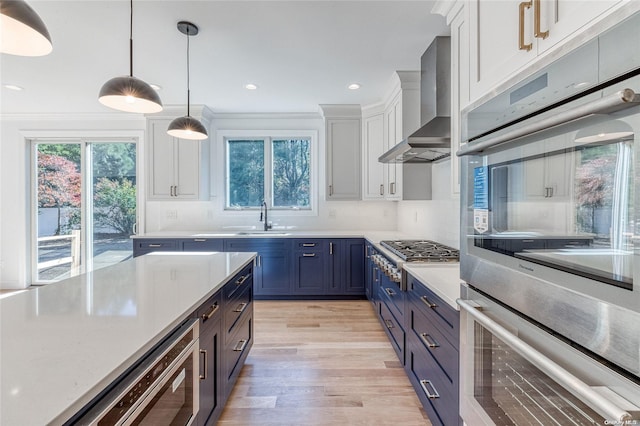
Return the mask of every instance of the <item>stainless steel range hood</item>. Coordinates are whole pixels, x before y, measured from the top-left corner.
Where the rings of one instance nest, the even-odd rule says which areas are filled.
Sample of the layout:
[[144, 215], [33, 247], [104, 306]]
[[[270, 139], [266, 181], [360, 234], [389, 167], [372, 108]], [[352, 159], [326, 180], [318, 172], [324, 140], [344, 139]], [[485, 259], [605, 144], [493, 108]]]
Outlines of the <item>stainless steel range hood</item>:
[[441, 36], [436, 38], [421, 57], [421, 127], [407, 138], [396, 145], [379, 157], [378, 161], [383, 163], [424, 162], [430, 162], [450, 156], [450, 117], [451, 111], [450, 84], [451, 54], [450, 37]]

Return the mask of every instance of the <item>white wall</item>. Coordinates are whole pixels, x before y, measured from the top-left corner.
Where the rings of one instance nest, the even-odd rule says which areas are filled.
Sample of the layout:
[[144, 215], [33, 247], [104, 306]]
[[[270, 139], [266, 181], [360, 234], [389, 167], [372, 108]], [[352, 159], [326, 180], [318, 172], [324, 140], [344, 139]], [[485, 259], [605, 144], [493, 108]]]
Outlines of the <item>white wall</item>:
[[402, 201], [398, 203], [397, 217], [398, 221], [398, 231], [417, 237], [427, 238], [456, 248], [460, 248], [460, 202], [459, 197], [451, 193], [451, 159], [432, 164], [432, 200], [424, 201]]

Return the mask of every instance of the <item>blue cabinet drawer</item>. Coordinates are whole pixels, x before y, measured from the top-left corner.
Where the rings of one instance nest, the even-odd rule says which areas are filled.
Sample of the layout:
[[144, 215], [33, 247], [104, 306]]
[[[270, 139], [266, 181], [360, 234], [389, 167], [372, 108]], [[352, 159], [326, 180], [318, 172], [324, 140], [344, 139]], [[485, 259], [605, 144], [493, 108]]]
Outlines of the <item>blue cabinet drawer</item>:
[[242, 294], [225, 304], [225, 313], [224, 317], [225, 331], [225, 342], [228, 344], [232, 336], [238, 326], [241, 322], [244, 313], [252, 311], [251, 300], [251, 289], [247, 288]]
[[249, 264], [239, 273], [235, 275], [233, 279], [228, 282], [224, 287], [224, 294], [225, 300], [229, 300], [233, 299], [237, 295], [243, 293], [247, 289], [251, 289], [253, 284], [253, 265]]
[[443, 376], [439, 367], [429, 355], [419, 350], [417, 351], [410, 347], [407, 354], [407, 364], [409, 377], [412, 384], [429, 417], [432, 425], [452, 426], [462, 424], [459, 417], [458, 390], [457, 383], [452, 386]]
[[405, 333], [403, 328], [396, 318], [393, 315], [385, 302], [381, 302], [377, 305], [379, 310], [378, 314], [385, 330], [399, 359], [404, 366], [405, 358]]
[[437, 326], [437, 327], [449, 341], [449, 342], [458, 348], [459, 330], [459, 312], [445, 302], [416, 278], [408, 274], [408, 282], [407, 287], [408, 299], [411, 304], [426, 315], [428, 319]]
[[407, 332], [411, 336], [407, 338], [413, 350], [418, 353], [423, 353], [431, 357], [440, 369], [440, 374], [451, 386], [455, 386], [458, 382], [459, 374], [459, 358], [458, 345], [454, 345], [448, 341], [435, 324], [430, 321], [419, 309], [412, 307], [410, 314], [410, 326]]
[[200, 321], [200, 332], [203, 333], [208, 327], [213, 325], [220, 316], [221, 318], [221, 293], [219, 290], [215, 295], [211, 297], [198, 308], [196, 315]]
[[225, 365], [224, 371], [226, 372], [226, 381], [228, 385], [225, 390], [228, 397], [234, 382], [241, 369], [244, 360], [248, 354], [253, 342], [253, 319], [251, 315], [246, 315], [238, 325], [229, 342], [225, 347], [223, 361]]
[[199, 252], [206, 251], [219, 252], [223, 251], [223, 239], [196, 238], [191, 239], [186, 239], [181, 241], [181, 247], [182, 251], [190, 251]]
[[295, 250], [300, 251], [324, 251], [326, 247], [326, 240], [322, 239], [295, 239], [293, 242], [293, 246]]
[[133, 245], [134, 257], [149, 253], [160, 251], [175, 251], [180, 250], [177, 240], [173, 239], [157, 239], [135, 239]]
[[380, 281], [379, 294], [380, 299], [386, 303], [388, 307], [399, 322], [403, 327], [405, 323], [404, 319], [406, 295], [406, 292], [401, 291], [397, 283], [393, 282], [382, 272], [379, 277]]

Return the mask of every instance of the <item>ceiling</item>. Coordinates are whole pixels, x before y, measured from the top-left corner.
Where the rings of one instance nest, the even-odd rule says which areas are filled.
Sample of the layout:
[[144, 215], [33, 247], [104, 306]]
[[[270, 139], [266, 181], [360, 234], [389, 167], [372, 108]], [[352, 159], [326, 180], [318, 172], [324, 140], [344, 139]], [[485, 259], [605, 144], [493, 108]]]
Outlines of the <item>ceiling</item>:
[[[419, 70], [420, 56], [435, 36], [449, 34], [442, 16], [430, 14], [434, 1], [237, 1], [192, 1], [138, 0], [133, 3], [134, 76], [161, 87], [160, 96], [165, 106], [186, 104], [186, 37], [175, 28], [178, 21], [188, 20], [200, 27], [200, 33], [190, 39], [191, 105], [205, 104], [215, 112], [317, 112], [319, 104], [370, 104], [381, 101], [396, 70]], [[0, 74], [2, 85], [0, 112], [4, 114], [41, 113], [104, 113], [114, 112], [98, 103], [97, 96], [102, 84], [113, 77], [129, 74], [129, 1], [82, 1], [27, 0], [47, 25], [54, 44], [53, 53], [43, 57], [0, 56]], [[6, 89], [5, 83], [25, 88], [19, 92]], [[256, 91], [245, 90], [244, 85], [251, 82], [259, 86]], [[353, 82], [362, 84], [359, 90], [350, 90], [346, 87]]]

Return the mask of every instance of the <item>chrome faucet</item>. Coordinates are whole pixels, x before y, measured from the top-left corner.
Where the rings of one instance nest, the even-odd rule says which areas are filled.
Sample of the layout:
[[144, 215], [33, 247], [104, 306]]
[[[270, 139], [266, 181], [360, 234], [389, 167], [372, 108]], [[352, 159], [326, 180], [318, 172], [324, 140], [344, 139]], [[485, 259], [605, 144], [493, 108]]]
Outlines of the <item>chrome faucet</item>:
[[263, 201], [261, 208], [260, 218], [260, 222], [264, 222], [264, 231], [267, 231], [272, 228], [272, 226], [268, 221], [268, 210], [266, 201]]

